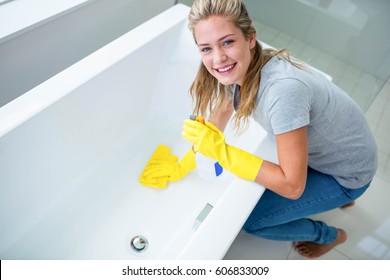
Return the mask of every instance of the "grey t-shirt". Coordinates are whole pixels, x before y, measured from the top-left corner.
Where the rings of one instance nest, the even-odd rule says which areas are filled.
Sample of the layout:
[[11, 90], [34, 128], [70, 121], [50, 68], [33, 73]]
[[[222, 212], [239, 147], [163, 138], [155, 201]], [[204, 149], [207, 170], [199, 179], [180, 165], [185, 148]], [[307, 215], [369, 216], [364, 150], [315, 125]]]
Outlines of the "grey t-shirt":
[[274, 57], [262, 68], [260, 85], [255, 109], [252, 117], [268, 132], [276, 135], [288, 132], [306, 126], [308, 135], [308, 166], [316, 170], [331, 175], [343, 186], [349, 188], [359, 188], [371, 181], [375, 173], [377, 164], [377, 153], [375, 141], [362, 111], [354, 101], [342, 90], [319, 73], [307, 67], [303, 70], [299, 69], [280, 57]]

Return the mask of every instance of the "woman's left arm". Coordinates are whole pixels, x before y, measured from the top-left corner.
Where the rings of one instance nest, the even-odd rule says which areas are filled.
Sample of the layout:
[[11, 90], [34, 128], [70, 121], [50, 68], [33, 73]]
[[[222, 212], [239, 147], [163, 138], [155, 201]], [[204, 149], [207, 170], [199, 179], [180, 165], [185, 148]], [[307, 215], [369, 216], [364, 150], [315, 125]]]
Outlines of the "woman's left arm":
[[242, 178], [254, 181], [286, 198], [294, 199], [298, 199], [304, 191], [306, 180], [308, 160], [307, 128], [304, 127], [285, 133], [276, 136], [277, 150], [279, 161], [278, 165], [260, 158], [237, 147], [226, 144], [224, 135], [217, 127], [210, 122], [204, 124], [190, 120], [185, 120], [182, 135], [186, 140], [194, 143], [194, 151], [202, 153], [205, 156], [216, 160], [227, 170]]
[[275, 164], [271, 162], [264, 160], [255, 180], [259, 184], [285, 197], [293, 199], [298, 199], [303, 192], [305, 187], [307, 174], [308, 158], [307, 127], [303, 127], [283, 134], [276, 135], [277, 152], [278, 156], [279, 164]]

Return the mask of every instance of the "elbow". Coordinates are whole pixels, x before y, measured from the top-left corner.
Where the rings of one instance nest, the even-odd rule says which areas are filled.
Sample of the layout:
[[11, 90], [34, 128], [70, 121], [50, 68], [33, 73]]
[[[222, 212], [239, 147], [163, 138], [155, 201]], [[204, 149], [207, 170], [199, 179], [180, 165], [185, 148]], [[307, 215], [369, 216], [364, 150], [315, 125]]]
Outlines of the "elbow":
[[299, 192], [295, 191], [296, 192], [291, 192], [288, 197], [289, 199], [294, 200], [298, 200], [301, 196], [303, 192]]
[[305, 188], [305, 184], [291, 183], [292, 184], [288, 184], [286, 197], [293, 200], [297, 200], [301, 197], [303, 193]]

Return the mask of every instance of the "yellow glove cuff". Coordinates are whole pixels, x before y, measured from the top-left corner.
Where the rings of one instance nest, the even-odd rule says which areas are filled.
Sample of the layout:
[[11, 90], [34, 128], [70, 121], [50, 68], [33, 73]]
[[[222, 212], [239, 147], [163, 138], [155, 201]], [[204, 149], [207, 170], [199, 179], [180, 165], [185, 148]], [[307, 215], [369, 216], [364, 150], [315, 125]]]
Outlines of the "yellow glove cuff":
[[191, 147], [185, 155], [180, 161], [179, 164], [182, 169], [183, 177], [191, 171], [196, 168], [196, 164], [195, 153]]
[[229, 171], [242, 178], [253, 181], [255, 180], [260, 169], [262, 165], [263, 161], [262, 159], [254, 155], [234, 146], [226, 145], [226, 160], [219, 163]]

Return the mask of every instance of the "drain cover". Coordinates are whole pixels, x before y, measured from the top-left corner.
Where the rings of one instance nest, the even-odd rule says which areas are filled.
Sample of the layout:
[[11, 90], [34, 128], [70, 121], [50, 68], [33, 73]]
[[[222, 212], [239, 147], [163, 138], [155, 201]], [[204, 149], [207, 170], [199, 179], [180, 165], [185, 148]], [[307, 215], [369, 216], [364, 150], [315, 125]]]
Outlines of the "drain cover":
[[148, 240], [144, 236], [138, 235], [131, 239], [130, 244], [132, 250], [138, 253], [144, 252], [148, 247]]

